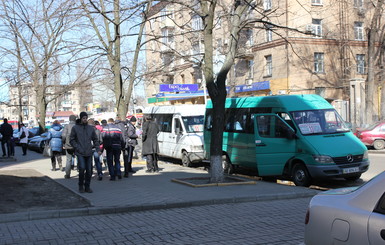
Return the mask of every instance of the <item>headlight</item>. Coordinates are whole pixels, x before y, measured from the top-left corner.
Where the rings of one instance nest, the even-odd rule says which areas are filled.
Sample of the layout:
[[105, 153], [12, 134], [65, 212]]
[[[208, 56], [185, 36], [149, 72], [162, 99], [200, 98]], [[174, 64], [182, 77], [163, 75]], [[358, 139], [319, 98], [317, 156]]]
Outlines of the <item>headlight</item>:
[[191, 152], [202, 152], [204, 148], [203, 145], [193, 145], [195, 146], [191, 146]]
[[368, 151], [365, 151], [363, 155], [363, 160], [368, 160]]
[[313, 155], [314, 160], [319, 163], [323, 164], [327, 164], [334, 163], [333, 159], [329, 156], [325, 155]]

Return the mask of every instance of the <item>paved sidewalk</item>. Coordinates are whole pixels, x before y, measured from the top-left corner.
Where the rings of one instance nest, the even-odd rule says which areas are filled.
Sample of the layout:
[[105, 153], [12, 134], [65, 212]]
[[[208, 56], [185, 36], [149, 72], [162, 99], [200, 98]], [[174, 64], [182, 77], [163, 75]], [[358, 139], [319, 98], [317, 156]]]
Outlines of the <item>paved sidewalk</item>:
[[283, 185], [256, 180], [256, 184], [250, 185], [241, 185], [198, 187], [193, 187], [170, 181], [173, 179], [178, 178], [208, 177], [208, 173], [204, 170], [193, 168], [188, 168], [175, 164], [160, 162], [159, 166], [161, 171], [158, 173], [145, 173], [145, 161], [135, 161], [133, 167], [137, 172], [129, 177], [114, 181], [109, 181], [108, 172], [101, 182], [94, 177], [91, 182], [91, 187], [94, 193], [78, 193], [78, 183], [77, 171], [72, 171], [71, 175], [71, 179], [64, 179], [64, 173], [60, 171], [50, 172], [50, 159], [45, 158], [28, 161], [17, 164], [13, 163], [2, 167], [2, 170], [23, 169], [27, 169], [32, 168], [49, 177], [75, 193], [81, 195], [90, 201], [92, 207], [88, 208], [57, 210], [38, 211], [8, 214], [0, 214], [0, 222], [7, 222], [40, 219], [114, 213], [168, 208], [198, 206], [202, 205], [256, 201], [263, 200], [285, 199], [303, 197], [309, 197], [318, 193], [318, 191], [301, 187]]

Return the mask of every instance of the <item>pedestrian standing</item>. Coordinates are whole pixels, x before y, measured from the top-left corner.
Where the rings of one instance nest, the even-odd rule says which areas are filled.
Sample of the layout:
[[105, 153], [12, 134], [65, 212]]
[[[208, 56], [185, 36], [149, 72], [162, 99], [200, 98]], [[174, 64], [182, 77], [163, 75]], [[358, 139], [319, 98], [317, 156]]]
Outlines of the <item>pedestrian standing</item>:
[[122, 147], [123, 158], [124, 164], [124, 177], [129, 177], [127, 170], [128, 162], [129, 160], [127, 148], [128, 146], [128, 141], [129, 141], [127, 124], [121, 120], [120, 116], [116, 117], [115, 124], [121, 129], [123, 137], [123, 139], [125, 143], [124, 147]]
[[133, 115], [128, 121], [127, 119], [126, 125], [127, 135], [125, 153], [126, 151], [126, 158], [127, 158], [124, 162], [124, 177], [129, 177], [129, 173], [134, 173], [137, 171], [134, 171], [132, 167], [132, 163], [133, 155], [135, 147], [137, 144], [137, 140], [138, 136], [136, 133], [136, 129], [135, 125], [134, 125], [137, 120]]
[[19, 135], [20, 141], [19, 141], [21, 145], [22, 149], [22, 154], [24, 157], [27, 153], [28, 138], [29, 134], [29, 130], [25, 127], [24, 123], [21, 123], [20, 126], [20, 130]]
[[[102, 157], [104, 165], [106, 169], [108, 168], [107, 159], [107, 157], [106, 150], [104, 150], [104, 146], [102, 145], [101, 144], [102, 153]], [[107, 120], [103, 119], [102, 121], [101, 119], [101, 133], [103, 130], [103, 128], [107, 126]]]
[[68, 179], [70, 178], [71, 170], [73, 169], [74, 165], [75, 157], [74, 150], [70, 143], [70, 134], [73, 126], [75, 125], [76, 121], [76, 116], [74, 115], [70, 115], [69, 120], [69, 124], [65, 125], [63, 130], [62, 133], [62, 140], [66, 154], [66, 159], [65, 174], [64, 178]]
[[108, 168], [110, 176], [110, 181], [115, 181], [117, 176], [119, 180], [122, 178], [121, 173], [120, 159], [121, 151], [125, 144], [121, 130], [119, 126], [115, 124], [113, 118], [109, 118], [107, 126], [103, 128], [102, 136], [103, 146], [106, 151]]
[[[99, 147], [97, 150], [94, 145], [93, 150], [93, 154], [94, 164], [97, 171], [98, 180], [101, 181], [103, 177], [102, 167], [101, 165], [100, 158], [100, 154], [98, 153], [100, 150], [100, 146]], [[101, 133], [96, 127], [94, 119], [88, 119], [88, 124], [93, 127], [97, 136], [99, 142], [99, 146], [102, 140], [101, 137]]]
[[[0, 132], [2, 135], [1, 144], [3, 155], [1, 156], [5, 157], [6, 156], [11, 157], [11, 150], [12, 152], [11, 145], [11, 139], [13, 136], [13, 129], [11, 125], [8, 122], [7, 117], [6, 119], [5, 117], [4, 122], [0, 127]], [[5, 147], [6, 145], [6, 149]]]
[[146, 172], [148, 173], [155, 172], [159, 172], [158, 163], [157, 164], [158, 158], [159, 148], [158, 144], [157, 135], [159, 133], [159, 129], [158, 125], [154, 122], [151, 116], [146, 116], [146, 120], [143, 124], [142, 131], [143, 129], [142, 136], [142, 143], [143, 141], [142, 150], [142, 154], [146, 159], [147, 164], [147, 168]]
[[58, 120], [55, 120], [48, 131], [47, 140], [48, 141], [52, 151], [51, 161], [52, 167], [52, 171], [56, 171], [56, 163], [58, 163], [59, 169], [60, 170], [64, 171], [65, 170], [62, 166], [62, 156], [61, 158], [63, 146], [62, 141], [62, 130], [63, 128]]
[[81, 112], [79, 116], [80, 118], [80, 123], [73, 126], [70, 135], [70, 145], [74, 148], [76, 157], [77, 155], [79, 174], [79, 180], [78, 184], [80, 193], [86, 192], [91, 193], [93, 192], [90, 186], [92, 174], [92, 161], [93, 147], [97, 148], [100, 155], [101, 153], [99, 146], [99, 141], [95, 132], [94, 128], [87, 123], [88, 116], [86, 112]]

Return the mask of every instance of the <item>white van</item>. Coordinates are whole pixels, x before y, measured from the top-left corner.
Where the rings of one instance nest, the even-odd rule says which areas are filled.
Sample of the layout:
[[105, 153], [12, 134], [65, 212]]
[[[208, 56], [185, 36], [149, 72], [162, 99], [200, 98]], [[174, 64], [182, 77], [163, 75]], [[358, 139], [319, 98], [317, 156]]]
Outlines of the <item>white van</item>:
[[203, 129], [205, 109], [205, 105], [167, 105], [163, 106], [146, 107], [143, 112], [144, 116], [150, 115], [159, 126], [160, 132], [158, 135], [159, 148], [160, 152], [159, 155], [178, 159], [181, 159], [184, 166], [190, 166], [194, 163], [202, 161], [204, 157], [203, 138]]

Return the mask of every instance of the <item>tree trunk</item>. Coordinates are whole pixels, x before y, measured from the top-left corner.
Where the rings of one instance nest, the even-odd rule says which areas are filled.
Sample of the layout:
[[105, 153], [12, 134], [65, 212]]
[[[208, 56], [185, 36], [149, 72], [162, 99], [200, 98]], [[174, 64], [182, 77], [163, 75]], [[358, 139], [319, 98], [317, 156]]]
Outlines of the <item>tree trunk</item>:
[[368, 67], [366, 84], [365, 89], [365, 97], [366, 113], [364, 119], [364, 124], [371, 124], [378, 119], [378, 115], [376, 113], [375, 108], [378, 108], [374, 105], [378, 104], [376, 98], [378, 98], [377, 93], [375, 81], [375, 44], [377, 40], [377, 35], [379, 27], [379, 21], [382, 14], [382, 10], [383, 0], [378, 0], [372, 20], [368, 34]]

